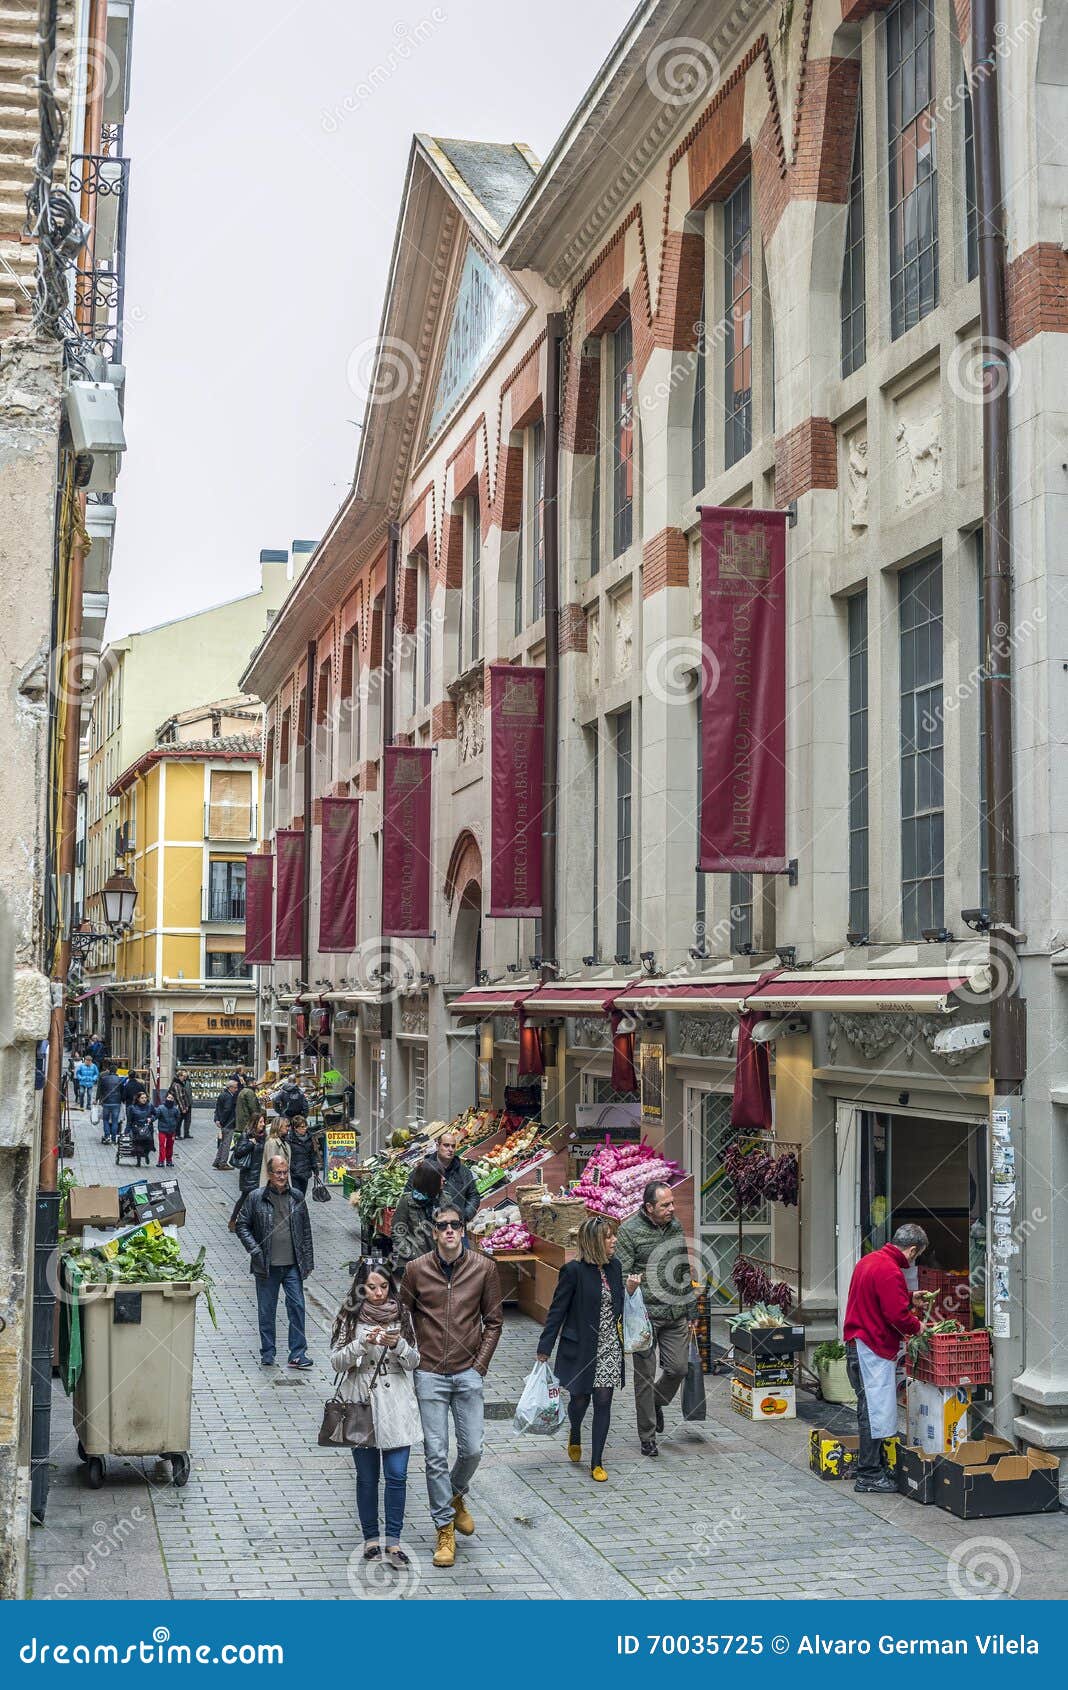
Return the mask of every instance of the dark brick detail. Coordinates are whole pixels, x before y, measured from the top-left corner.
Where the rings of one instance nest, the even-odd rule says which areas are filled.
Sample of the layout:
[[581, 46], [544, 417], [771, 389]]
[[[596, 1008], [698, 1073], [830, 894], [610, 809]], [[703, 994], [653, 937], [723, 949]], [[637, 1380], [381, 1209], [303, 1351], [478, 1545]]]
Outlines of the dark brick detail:
[[433, 706], [431, 722], [431, 737], [433, 743], [456, 738], [456, 706], [449, 700]]
[[689, 548], [685, 535], [677, 528], [666, 528], [643, 543], [642, 557], [642, 597], [647, 598], [668, 587], [689, 587]]
[[1057, 243], [1036, 243], [1006, 266], [1006, 308], [1009, 343], [1015, 348], [1042, 332], [1068, 333], [1068, 256]]
[[560, 615], [558, 648], [560, 655], [576, 652], [586, 653], [587, 647], [587, 625], [585, 615], [580, 604], [570, 603], [561, 607]]
[[780, 508], [814, 489], [835, 489], [837, 485], [837, 446], [834, 425], [826, 418], [809, 418], [775, 442], [775, 502]]

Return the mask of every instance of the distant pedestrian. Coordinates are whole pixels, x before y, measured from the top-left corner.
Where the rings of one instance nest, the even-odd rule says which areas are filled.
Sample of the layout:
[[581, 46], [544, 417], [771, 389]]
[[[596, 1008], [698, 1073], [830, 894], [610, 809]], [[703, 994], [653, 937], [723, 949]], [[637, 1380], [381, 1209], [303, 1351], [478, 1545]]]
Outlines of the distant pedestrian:
[[297, 1115], [307, 1116], [309, 1112], [308, 1101], [303, 1091], [291, 1076], [285, 1080], [273, 1095], [272, 1104], [278, 1114], [291, 1119]]
[[[462, 1211], [448, 1198], [434, 1212], [435, 1250], [408, 1263], [401, 1282], [400, 1303], [411, 1314], [420, 1358], [415, 1384], [423, 1431], [428, 1500], [438, 1539], [432, 1565], [451, 1568], [455, 1561], [455, 1532], [471, 1536], [475, 1527], [465, 1496], [482, 1457], [484, 1418], [483, 1380], [500, 1338], [503, 1322], [498, 1271], [491, 1257], [468, 1250]], [[456, 1433], [456, 1461], [449, 1467], [449, 1415]]]
[[174, 1139], [181, 1123], [181, 1114], [174, 1096], [173, 1091], [169, 1089], [165, 1095], [163, 1103], [156, 1109], [156, 1117], [158, 1136], [158, 1167], [173, 1168]]
[[147, 1089], [138, 1090], [135, 1102], [130, 1105], [127, 1111], [127, 1128], [138, 1169], [142, 1164], [142, 1160], [149, 1165], [153, 1148], [156, 1112], [149, 1104]]
[[237, 1217], [235, 1230], [250, 1257], [250, 1268], [255, 1277], [262, 1367], [275, 1365], [278, 1291], [284, 1292], [288, 1322], [288, 1366], [305, 1372], [314, 1366], [307, 1353], [303, 1283], [313, 1271], [314, 1259], [311, 1224], [304, 1198], [290, 1186], [286, 1158], [278, 1156], [271, 1160], [266, 1186], [249, 1193]]
[[917, 1223], [905, 1223], [897, 1228], [890, 1242], [860, 1258], [852, 1274], [847, 1298], [843, 1329], [846, 1348], [847, 1376], [856, 1394], [859, 1443], [854, 1488], [859, 1493], [893, 1493], [898, 1487], [885, 1462], [885, 1440], [897, 1435], [896, 1361], [904, 1338], [920, 1332], [922, 1323], [914, 1309], [905, 1274], [929, 1246], [926, 1233]]
[[391, 1232], [392, 1262], [399, 1273], [409, 1261], [434, 1249], [435, 1236], [432, 1221], [433, 1212], [439, 1201], [443, 1182], [441, 1171], [424, 1159], [413, 1169], [408, 1186], [400, 1197], [394, 1214]]
[[135, 1105], [142, 1090], [142, 1083], [136, 1074], [131, 1070], [123, 1079], [122, 1100], [125, 1109], [127, 1130], [129, 1130], [131, 1108]]
[[78, 1063], [75, 1069], [75, 1079], [79, 1108], [90, 1109], [96, 1099], [96, 1088], [99, 1077], [99, 1070], [95, 1062], [84, 1056]]
[[[425, 1159], [426, 1163], [442, 1175], [442, 1202], [446, 1197], [457, 1204], [466, 1226], [478, 1210], [480, 1200], [474, 1176], [469, 1165], [459, 1157], [459, 1135], [450, 1129], [440, 1135], [436, 1148]], [[408, 1187], [412, 1185], [412, 1176], [409, 1176]]]
[[238, 1084], [235, 1106], [235, 1131], [238, 1136], [245, 1133], [252, 1121], [259, 1117], [263, 1110], [263, 1106], [255, 1090], [247, 1080]]
[[[660, 1181], [646, 1184], [641, 1209], [624, 1221], [618, 1232], [616, 1256], [625, 1277], [628, 1294], [640, 1287], [655, 1339], [649, 1350], [632, 1355], [635, 1398], [641, 1454], [655, 1458], [659, 1453], [655, 1435], [664, 1429], [664, 1409], [682, 1387], [688, 1370], [689, 1345], [696, 1328], [697, 1308], [686, 1237], [675, 1215], [672, 1189]], [[656, 1378], [658, 1352], [661, 1372]]]
[[[373, 1447], [355, 1447], [352, 1451], [356, 1472], [357, 1510], [364, 1542], [363, 1561], [386, 1559], [396, 1569], [410, 1564], [401, 1544], [406, 1498], [406, 1483], [411, 1446], [422, 1441], [420, 1413], [411, 1376], [421, 1362], [410, 1314], [400, 1303], [397, 1276], [380, 1262], [365, 1259], [359, 1264], [348, 1295], [334, 1323], [330, 1359], [332, 1369], [343, 1376], [338, 1389], [343, 1401], [370, 1404], [374, 1438]], [[385, 1550], [379, 1525], [379, 1484], [384, 1475]]]
[[217, 1131], [218, 1144], [213, 1166], [221, 1170], [228, 1170], [231, 1166], [229, 1154], [236, 1126], [236, 1106], [238, 1082], [232, 1077], [217, 1097], [214, 1115], [214, 1121]]
[[193, 1104], [192, 1086], [186, 1069], [178, 1068], [171, 1087], [181, 1116], [179, 1132], [176, 1136], [186, 1139], [191, 1138], [191, 1124]]
[[97, 1096], [102, 1110], [103, 1144], [118, 1143], [119, 1135], [119, 1126], [124, 1081], [121, 1076], [115, 1073], [111, 1063], [105, 1062], [99, 1079]]
[[288, 1135], [288, 1147], [290, 1158], [290, 1176], [292, 1184], [305, 1196], [308, 1184], [316, 1176], [322, 1174], [322, 1145], [320, 1135], [310, 1129], [306, 1116], [295, 1116], [290, 1124], [291, 1129]]
[[106, 1049], [104, 1042], [97, 1034], [89, 1043], [87, 1053], [90, 1059], [97, 1065], [98, 1069], [102, 1067]]
[[624, 1296], [622, 1268], [615, 1258], [616, 1238], [614, 1225], [604, 1216], [592, 1215], [578, 1229], [577, 1242], [580, 1260], [566, 1262], [559, 1272], [557, 1286], [537, 1350], [537, 1361], [547, 1361], [559, 1337], [555, 1371], [560, 1384], [570, 1393], [568, 1409], [570, 1428], [568, 1455], [575, 1464], [581, 1460], [581, 1426], [592, 1400], [591, 1476], [598, 1482], [608, 1479], [602, 1460], [609, 1429], [614, 1388], [624, 1380], [621, 1329]]
[[264, 1149], [267, 1139], [267, 1117], [261, 1113], [245, 1134], [235, 1140], [231, 1154], [239, 1173], [239, 1193], [229, 1219], [229, 1231], [236, 1231], [236, 1221], [248, 1195], [259, 1188], [263, 1182], [262, 1178]]
[[266, 1184], [268, 1176], [268, 1164], [271, 1158], [277, 1155], [283, 1156], [287, 1164], [291, 1166], [290, 1123], [286, 1118], [276, 1118], [268, 1121], [266, 1142], [264, 1148], [260, 1184]]

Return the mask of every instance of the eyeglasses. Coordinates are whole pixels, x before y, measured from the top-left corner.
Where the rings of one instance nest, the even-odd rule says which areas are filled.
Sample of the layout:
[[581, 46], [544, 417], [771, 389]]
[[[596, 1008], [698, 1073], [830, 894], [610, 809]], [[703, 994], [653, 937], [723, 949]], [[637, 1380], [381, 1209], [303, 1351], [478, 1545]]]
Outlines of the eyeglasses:
[[433, 1222], [435, 1230], [442, 1231], [457, 1232], [462, 1230], [462, 1223], [458, 1221], [454, 1222]]

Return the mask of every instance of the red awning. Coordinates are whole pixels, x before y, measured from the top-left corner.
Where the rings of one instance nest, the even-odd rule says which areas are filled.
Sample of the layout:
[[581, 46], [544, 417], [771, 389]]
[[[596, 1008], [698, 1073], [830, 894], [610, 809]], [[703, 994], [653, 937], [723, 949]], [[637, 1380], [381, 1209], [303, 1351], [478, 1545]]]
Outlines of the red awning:
[[498, 985], [491, 987], [472, 987], [450, 1001], [448, 1007], [450, 1013], [474, 1019], [491, 1017], [495, 1015], [514, 1016], [535, 991], [533, 986]]
[[746, 1000], [746, 994], [751, 992], [760, 976], [751, 974], [701, 980], [689, 979], [649, 978], [630, 985], [615, 998], [615, 1006], [626, 1012], [641, 1010], [646, 1012], [673, 1011], [707, 1012], [728, 1011], [740, 1012]]
[[544, 1018], [580, 1015], [586, 1016], [607, 1015], [616, 1004], [620, 996], [633, 982], [607, 980], [599, 982], [585, 982], [579, 983], [557, 982], [541, 986], [528, 998], [523, 1007], [526, 1015]]
[[989, 990], [990, 978], [988, 969], [978, 968], [966, 972], [908, 973], [850, 975], [785, 972], [747, 999], [747, 1008], [780, 1012], [817, 1010], [862, 1013], [948, 1013], [957, 1006], [950, 1001], [954, 993], [969, 987], [981, 993]]

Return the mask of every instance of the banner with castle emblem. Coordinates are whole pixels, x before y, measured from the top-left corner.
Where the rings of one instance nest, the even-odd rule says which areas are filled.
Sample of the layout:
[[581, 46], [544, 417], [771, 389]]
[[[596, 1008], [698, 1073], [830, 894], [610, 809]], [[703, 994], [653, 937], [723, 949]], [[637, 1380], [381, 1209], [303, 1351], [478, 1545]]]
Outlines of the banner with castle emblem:
[[302, 959], [305, 836], [302, 830], [279, 829], [276, 835], [276, 884], [274, 961]]
[[429, 937], [431, 933], [431, 774], [433, 753], [430, 748], [391, 746], [384, 750], [382, 833], [382, 933], [388, 937]]
[[322, 811], [320, 888], [319, 949], [321, 953], [350, 953], [357, 948], [357, 896], [359, 799], [325, 796], [321, 801]]
[[703, 872], [782, 872], [787, 868], [785, 734], [786, 672], [786, 512], [703, 506], [701, 513], [702, 555], [702, 771], [699, 866]]
[[542, 914], [541, 835], [543, 776], [545, 669], [497, 664], [490, 667], [491, 780], [491, 857], [489, 917], [538, 917]]

